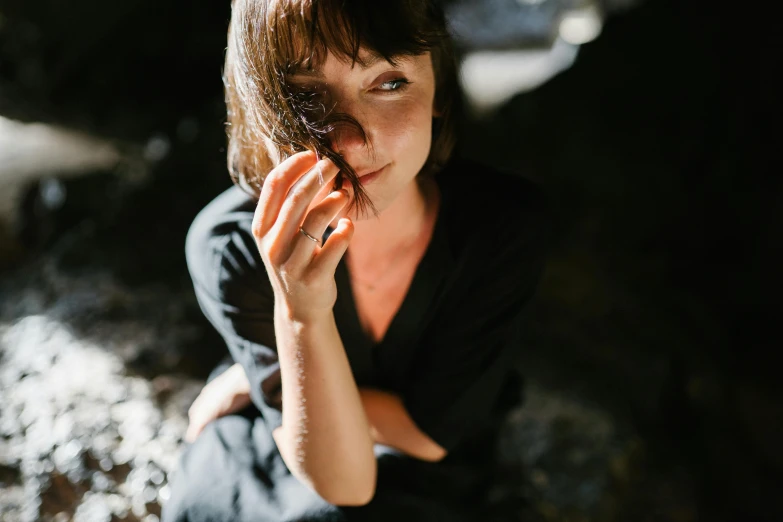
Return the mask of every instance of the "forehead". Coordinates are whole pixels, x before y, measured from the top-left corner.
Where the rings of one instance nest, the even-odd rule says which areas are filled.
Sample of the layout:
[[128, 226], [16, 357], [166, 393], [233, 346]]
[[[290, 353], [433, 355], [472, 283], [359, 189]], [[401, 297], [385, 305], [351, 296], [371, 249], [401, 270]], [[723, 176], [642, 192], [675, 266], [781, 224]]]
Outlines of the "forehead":
[[420, 55], [430, 50], [445, 34], [442, 17], [428, 7], [429, 2], [405, 0], [266, 0], [268, 8], [262, 17], [253, 18], [255, 30], [250, 38], [257, 42], [264, 68], [276, 78], [303, 75], [315, 76], [324, 69], [324, 63], [328, 61], [329, 69], [333, 61], [330, 57], [354, 70], [375, 66], [382, 60], [396, 67], [397, 57]]
[[350, 66], [351, 69], [357, 69], [361, 71], [368, 70], [379, 65], [383, 64], [395, 67], [399, 67], [414, 60], [415, 56], [403, 55], [386, 58], [380, 54], [374, 51], [361, 49], [355, 59], [348, 57], [338, 55], [331, 52], [327, 52], [325, 57], [316, 63], [311, 62], [307, 64], [303, 64], [287, 67], [286, 76], [291, 77], [323, 77], [325, 68], [327, 63], [332, 60], [342, 64]]

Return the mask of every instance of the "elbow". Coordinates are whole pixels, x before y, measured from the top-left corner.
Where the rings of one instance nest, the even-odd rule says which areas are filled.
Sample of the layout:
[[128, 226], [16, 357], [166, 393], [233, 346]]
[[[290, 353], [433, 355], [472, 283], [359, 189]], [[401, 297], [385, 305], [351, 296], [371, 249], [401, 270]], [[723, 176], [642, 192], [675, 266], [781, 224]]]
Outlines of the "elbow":
[[376, 489], [377, 475], [377, 466], [373, 464], [370, 476], [364, 479], [360, 482], [345, 483], [339, 484], [340, 487], [336, 488], [334, 483], [315, 488], [317, 493], [325, 500], [331, 504], [341, 507], [347, 507], [352, 506], [357, 507], [366, 505], [370, 503], [374, 497]]
[[446, 456], [448, 452], [442, 451], [435, 451], [437, 452], [430, 453], [421, 457], [421, 460], [432, 463], [437, 463], [443, 460]]
[[437, 463], [443, 460], [448, 455], [448, 451], [441, 446], [430, 439], [429, 439], [427, 444], [422, 445], [416, 453], [416, 457], [423, 461], [433, 463]]
[[370, 503], [375, 494], [377, 479], [377, 462], [373, 453], [369, 454], [367, 462], [363, 462], [359, 465], [354, 466], [354, 470], [358, 468], [365, 471], [355, 472], [345, 480], [334, 480], [334, 475], [328, 479], [323, 473], [317, 474], [301, 466], [290, 465], [297, 460], [285, 456], [290, 455], [289, 447], [281, 426], [275, 429], [272, 434], [282, 456], [291, 473], [327, 502], [336, 506], [362, 506]]
[[364, 506], [370, 503], [374, 497], [375, 491], [374, 486], [372, 489], [364, 488], [364, 491], [357, 491], [352, 493], [339, 496], [321, 496], [329, 503], [339, 507], [357, 507]]

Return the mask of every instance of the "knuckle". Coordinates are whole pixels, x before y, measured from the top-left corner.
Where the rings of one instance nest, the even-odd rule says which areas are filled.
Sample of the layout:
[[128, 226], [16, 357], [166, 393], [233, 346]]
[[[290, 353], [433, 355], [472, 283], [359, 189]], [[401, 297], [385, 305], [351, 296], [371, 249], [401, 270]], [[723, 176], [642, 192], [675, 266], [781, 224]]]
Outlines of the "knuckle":
[[274, 266], [278, 263], [278, 259], [281, 254], [281, 250], [275, 243], [269, 233], [267, 236], [258, 241], [258, 248], [260, 255], [266, 266]]
[[342, 193], [338, 192], [337, 195], [330, 195], [329, 197], [324, 203], [313, 208], [308, 215], [308, 220], [313, 219], [315, 223], [320, 223], [324, 221], [331, 221], [336, 211], [343, 207], [347, 199]]
[[301, 280], [303, 285], [311, 291], [314, 291], [318, 289], [321, 283], [320, 280], [320, 275], [317, 271], [311, 270], [306, 270], [302, 275]]
[[260, 241], [268, 234], [268, 230], [264, 228], [264, 216], [263, 212], [259, 209], [257, 209], [253, 217], [251, 224], [251, 233], [258, 243]]
[[258, 241], [262, 240], [264, 236], [264, 232], [261, 224], [260, 219], [254, 219], [254, 220], [251, 226], [251, 231], [254, 238]]
[[277, 171], [274, 171], [268, 175], [264, 183], [264, 185], [268, 187], [268, 192], [277, 192], [283, 189], [283, 181], [281, 172]]
[[330, 194], [331, 201], [334, 206], [341, 206], [349, 201], [349, 197], [346, 191], [341, 189]]
[[329, 219], [332, 213], [331, 209], [320, 206], [310, 211], [307, 221], [312, 223], [319, 224]]
[[266, 250], [266, 256], [270, 263], [275, 266], [280, 266], [283, 260], [282, 257], [282, 253], [281, 249], [276, 247], [273, 245]]
[[303, 184], [299, 184], [292, 189], [289, 197], [292, 203], [296, 205], [302, 204], [306, 202], [307, 194], [307, 186]]
[[262, 256], [269, 256], [271, 249], [271, 245], [266, 237], [257, 238], [259, 251]]

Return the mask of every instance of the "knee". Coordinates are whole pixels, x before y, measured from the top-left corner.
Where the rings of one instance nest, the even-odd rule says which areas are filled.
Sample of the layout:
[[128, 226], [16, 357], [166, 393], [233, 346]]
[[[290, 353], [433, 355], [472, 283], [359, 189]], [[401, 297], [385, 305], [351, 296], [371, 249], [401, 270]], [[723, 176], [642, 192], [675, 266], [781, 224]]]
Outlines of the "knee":
[[236, 517], [221, 491], [216, 487], [208, 482], [205, 477], [191, 476], [180, 473], [176, 473], [170, 482], [171, 496], [162, 507], [161, 522], [224, 522], [234, 521]]
[[225, 496], [226, 491], [221, 490], [231, 482], [225, 475], [225, 455], [221, 454], [220, 447], [213, 443], [215, 424], [210, 422], [194, 443], [186, 446], [179, 460], [179, 466], [169, 477], [170, 497], [162, 507], [161, 522], [206, 522], [229, 521], [234, 519], [229, 508], [221, 498]]
[[195, 522], [211, 520], [230, 520], [230, 518], [220, 518], [205, 515], [215, 507], [211, 506], [202, 482], [193, 477], [185, 475], [181, 467], [169, 478], [169, 483], [171, 494], [169, 499], [163, 504], [161, 514], [161, 522]]

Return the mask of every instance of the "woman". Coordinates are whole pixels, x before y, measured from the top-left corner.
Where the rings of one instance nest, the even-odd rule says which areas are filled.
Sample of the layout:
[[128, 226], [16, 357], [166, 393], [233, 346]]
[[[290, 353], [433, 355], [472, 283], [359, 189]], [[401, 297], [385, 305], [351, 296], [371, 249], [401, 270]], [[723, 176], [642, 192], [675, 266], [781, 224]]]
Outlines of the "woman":
[[459, 159], [454, 152], [455, 70], [442, 12], [432, 1], [234, 0], [225, 69], [229, 125], [229, 167], [237, 186], [220, 195], [198, 215], [187, 237], [187, 260], [201, 308], [226, 341], [235, 365], [217, 370], [191, 408], [187, 447], [162, 516], [164, 520], [289, 521], [314, 520], [470, 520], [481, 482], [481, 465], [490, 462], [492, 448], [481, 437], [502, 418], [502, 389], [519, 347], [518, 328], [523, 307], [532, 295], [542, 267], [542, 207], [540, 195], [529, 182]]

